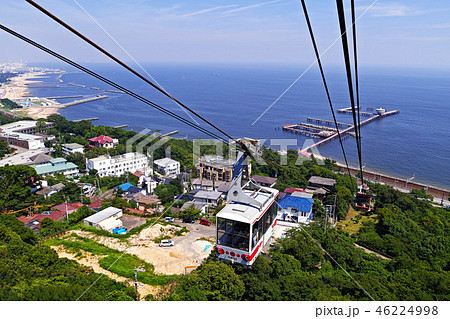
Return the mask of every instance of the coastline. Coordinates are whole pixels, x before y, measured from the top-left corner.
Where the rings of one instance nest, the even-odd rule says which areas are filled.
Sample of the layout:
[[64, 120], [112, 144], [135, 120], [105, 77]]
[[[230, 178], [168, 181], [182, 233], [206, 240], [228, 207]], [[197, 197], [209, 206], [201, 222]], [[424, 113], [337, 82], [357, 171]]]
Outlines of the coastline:
[[[48, 74], [45, 72], [25, 72], [9, 79], [9, 82], [3, 84], [1, 88], [4, 89], [4, 97], [15, 102], [25, 101], [31, 94], [27, 85], [30, 84], [42, 83], [43, 81], [33, 79]], [[58, 114], [59, 109], [63, 108], [63, 105], [58, 102], [57, 101], [45, 98], [39, 98], [41, 102], [45, 102], [46, 106], [38, 106], [24, 107], [19, 109], [15, 109], [13, 113], [30, 117], [34, 119], [45, 118], [53, 114]]]
[[[408, 179], [396, 177], [388, 174], [370, 170], [366, 169], [363, 169], [363, 176], [365, 180], [372, 182], [384, 184], [392, 186], [398, 190], [406, 192], [409, 192], [414, 189], [421, 190], [425, 190], [427, 194], [432, 195], [435, 199], [440, 201], [441, 199], [445, 202], [449, 204], [450, 190], [432, 185], [413, 181], [413, 179]], [[345, 172], [347, 168], [345, 164], [339, 162], [329, 158], [312, 154], [318, 159], [328, 159], [336, 162], [336, 165], [340, 168]], [[359, 173], [359, 169], [351, 166], [349, 168], [351, 175], [355, 177]]]
[[[440, 199], [443, 195], [446, 200], [450, 194], [450, 190], [428, 184], [400, 178], [395, 176], [395, 172], [383, 173], [365, 169], [364, 172], [364, 178], [370, 181], [380, 182], [391, 185], [397, 188], [409, 191], [412, 189], [427, 189], [428, 193]], [[54, 74], [56, 70], [52, 71], [26, 72], [10, 79], [9, 82], [3, 84], [1, 88], [5, 90], [5, 98], [17, 101], [20, 100], [26, 100], [26, 98], [31, 96], [30, 89], [27, 84], [45, 83], [35, 77], [51, 74]], [[37, 106], [25, 107], [12, 111], [16, 114], [28, 116], [34, 119], [45, 118], [53, 114], [58, 114], [60, 109], [66, 106], [50, 99], [42, 98], [38, 98], [47, 105], [45, 106]], [[356, 174], [356, 168], [352, 167], [351, 170], [353, 175]], [[337, 165], [344, 168], [344, 164], [337, 162]], [[57, 81], [63, 82], [60, 75]], [[62, 76], [65, 72], [60, 71]]]

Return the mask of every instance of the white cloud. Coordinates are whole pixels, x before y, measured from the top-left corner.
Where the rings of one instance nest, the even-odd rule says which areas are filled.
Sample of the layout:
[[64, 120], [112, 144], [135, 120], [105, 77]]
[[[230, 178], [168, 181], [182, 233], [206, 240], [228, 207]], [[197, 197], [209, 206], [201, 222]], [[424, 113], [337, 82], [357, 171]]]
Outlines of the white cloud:
[[183, 15], [181, 16], [184, 17], [188, 17], [202, 14], [207, 13], [218, 10], [223, 9], [234, 7], [236, 7], [239, 5], [229, 5], [225, 6], [219, 6], [211, 8], [201, 10], [191, 13]]
[[[369, 11], [373, 17], [391, 17], [410, 16], [414, 16], [422, 14], [423, 12], [414, 8], [406, 6], [407, 5], [396, 3], [390, 4], [375, 4]], [[365, 10], [367, 8], [360, 8]]]
[[225, 14], [232, 13], [249, 9], [262, 6], [268, 4], [279, 2], [282, 0], [272, 0], [274, 1], [269, 1], [252, 5], [247, 6], [234, 9], [223, 12]]

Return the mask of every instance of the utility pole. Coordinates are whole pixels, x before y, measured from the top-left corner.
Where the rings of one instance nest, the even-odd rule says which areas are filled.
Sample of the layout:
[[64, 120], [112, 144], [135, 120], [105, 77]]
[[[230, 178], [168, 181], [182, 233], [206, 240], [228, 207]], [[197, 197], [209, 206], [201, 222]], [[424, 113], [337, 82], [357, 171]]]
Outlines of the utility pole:
[[334, 223], [335, 225], [337, 221], [336, 214], [336, 200], [337, 196], [335, 193], [334, 198], [333, 213]]
[[136, 301], [139, 301], [138, 287], [144, 285], [137, 281], [137, 273], [139, 272], [143, 272], [146, 270], [143, 268], [134, 268], [135, 280], [133, 283], [135, 284]]
[[332, 205], [326, 205], [325, 208], [325, 216], [324, 229], [324, 233], [326, 233], [326, 229], [327, 221], [330, 209], [330, 206]]

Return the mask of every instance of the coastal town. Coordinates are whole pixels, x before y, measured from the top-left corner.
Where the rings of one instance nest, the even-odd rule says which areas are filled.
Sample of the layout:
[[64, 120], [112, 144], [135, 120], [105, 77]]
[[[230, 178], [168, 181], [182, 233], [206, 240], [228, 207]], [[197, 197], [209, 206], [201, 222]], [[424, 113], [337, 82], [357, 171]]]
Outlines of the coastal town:
[[[0, 202], [1, 206], [0, 225], [10, 225], [10, 230], [0, 228], [0, 232], [17, 232], [29, 247], [45, 247], [48, 255], [55, 254], [57, 260], [67, 259], [75, 262], [69, 267], [86, 267], [90, 273], [105, 275], [112, 282], [122, 285], [112, 300], [251, 300], [258, 294], [265, 294], [263, 298], [270, 299], [268, 292], [252, 285], [247, 276], [261, 277], [261, 264], [271, 264], [274, 270], [270, 284], [275, 287], [285, 280], [286, 276], [276, 277], [275, 271], [289, 272], [292, 266], [288, 260], [292, 259], [299, 271], [325, 275], [333, 266], [323, 253], [324, 249], [332, 249], [326, 236], [334, 236], [335, 240], [349, 243], [341, 247], [353, 257], [347, 261], [357, 271], [355, 260], [377, 263], [383, 268], [397, 262], [405, 255], [400, 243], [390, 244], [390, 236], [399, 236], [393, 231], [380, 230], [379, 225], [389, 222], [390, 214], [409, 205], [408, 211], [426, 209], [437, 216], [450, 208], [448, 190], [364, 170], [363, 183], [356, 168], [347, 176], [345, 166], [328, 159], [311, 155], [300, 165], [294, 164], [301, 153], [294, 150], [283, 152], [261, 147], [257, 140], [245, 139], [239, 140], [238, 154], [226, 156], [216, 154], [217, 141], [194, 156], [193, 141], [176, 138], [176, 131], [166, 135], [154, 131], [146, 137], [122, 128], [93, 125], [90, 120], [70, 121], [57, 114], [62, 105], [52, 99], [30, 96], [30, 87], [39, 85], [39, 76], [65, 74], [62, 70], [27, 67], [20, 64], [0, 65], [1, 82], [0, 173], [2, 178]], [[269, 162], [262, 165], [254, 159], [261, 153], [281, 163], [281, 157], [286, 156], [288, 172]], [[237, 282], [229, 292], [220, 284], [214, 284], [220, 274]], [[324, 236], [320, 250], [304, 236], [310, 232], [315, 236]], [[445, 289], [437, 287], [427, 293], [434, 298], [445, 297]], [[199, 285], [213, 285], [201, 292], [191, 288], [194, 282]], [[333, 298], [342, 298], [346, 292], [334, 287]], [[392, 298], [399, 290], [393, 286], [383, 298]], [[331, 290], [318, 284], [315, 290], [328, 295]], [[144, 140], [149, 142], [138, 150], [137, 145]], [[213, 297], [215, 289], [220, 291], [220, 298]], [[303, 291], [305, 299], [315, 299]], [[407, 233], [402, 240], [416, 235]], [[81, 290], [74, 287], [73, 297]], [[91, 293], [86, 300], [96, 300]], [[411, 292], [406, 299], [417, 297]], [[130, 150], [128, 143], [131, 139], [134, 143]], [[340, 252], [333, 252], [343, 260]], [[374, 287], [372, 293], [381, 294]], [[338, 288], [339, 282], [330, 283]], [[2, 292], [1, 298], [9, 298]]]

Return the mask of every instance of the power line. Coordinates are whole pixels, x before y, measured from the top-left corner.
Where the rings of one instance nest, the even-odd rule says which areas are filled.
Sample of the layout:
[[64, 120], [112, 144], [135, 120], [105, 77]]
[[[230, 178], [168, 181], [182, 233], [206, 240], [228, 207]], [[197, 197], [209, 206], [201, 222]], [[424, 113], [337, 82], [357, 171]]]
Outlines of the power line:
[[303, 10], [307, 24], [316, 57], [321, 74], [324, 86], [329, 104], [337, 132], [341, 148], [349, 175], [351, 175], [349, 167], [341, 136], [339, 128], [337, 122], [331, 99], [323, 69], [320, 57], [314, 35], [312, 27], [310, 21], [306, 5], [305, 0], [301, 0]]
[[114, 87], [139, 100], [180, 121], [190, 126], [211, 137], [216, 138], [227, 144], [228, 142], [216, 134], [195, 124], [172, 112], [167, 110], [164, 108], [129, 90], [114, 82], [109, 80], [102, 76], [92, 71], [69, 59], [22, 35], [6, 27], [7, 26], [0, 25], [1, 29], [22, 40], [51, 55], [61, 60], [86, 73]]
[[237, 141], [218, 127], [178, 100], [169, 94], [164, 90], [149, 80], [120, 60], [107, 51], [103, 48], [76, 30], [54, 15], [44, 8], [37, 4], [31, 0], [25, 0], [30, 4], [49, 17], [70, 31], [101, 52], [119, 64], [123, 67], [137, 76], [156, 89], [199, 118], [232, 140]]
[[346, 69], [347, 80], [349, 92], [351, 106], [352, 110], [353, 120], [355, 130], [357, 149], [361, 176], [361, 182], [363, 177], [362, 163], [361, 154], [360, 143], [358, 142], [360, 137], [358, 127], [359, 129], [359, 124], [357, 120], [355, 103], [350, 62], [348, 41], [346, 31], [345, 14], [342, 0], [336, 0], [339, 22], [341, 34], [341, 40], [343, 48], [344, 57]]

